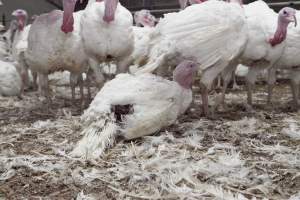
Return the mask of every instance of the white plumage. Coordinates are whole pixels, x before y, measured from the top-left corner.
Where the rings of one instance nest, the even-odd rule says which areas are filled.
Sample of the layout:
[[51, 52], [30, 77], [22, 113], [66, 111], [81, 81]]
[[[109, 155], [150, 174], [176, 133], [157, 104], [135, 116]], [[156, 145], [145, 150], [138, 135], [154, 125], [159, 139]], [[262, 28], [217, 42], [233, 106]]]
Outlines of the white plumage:
[[245, 46], [247, 38], [247, 28], [246, 21], [243, 9], [239, 4], [212, 0], [200, 4], [196, 4], [185, 9], [177, 13], [172, 13], [166, 14], [164, 18], [160, 20], [156, 28], [156, 33], [152, 43], [149, 62], [139, 73], [153, 71], [157, 68], [163, 68], [167, 66], [163, 64], [167, 62], [174, 64], [184, 58], [193, 58], [200, 64], [199, 68], [199, 72], [202, 76], [201, 80], [204, 110], [206, 116], [208, 112], [207, 97], [207, 89], [211, 88], [213, 80], [231, 63], [241, 54]]
[[238, 68], [235, 70], [235, 75], [238, 77], [246, 77], [247, 73], [248, 75], [249, 68], [247, 66], [240, 64], [236, 67]]
[[17, 60], [18, 60], [18, 58], [21, 53], [26, 51], [28, 47], [28, 38], [29, 32], [31, 25], [26, 25], [23, 30], [16, 30], [13, 41], [12, 46], [12, 54], [14, 59]]
[[142, 65], [147, 61], [150, 49], [151, 48], [149, 48], [152, 37], [153, 32], [154, 34], [155, 28], [153, 27], [133, 27], [134, 39], [134, 49], [131, 55], [130, 56], [131, 61], [130, 64], [134, 64], [137, 68], [138, 67]]
[[[67, 70], [77, 77], [81, 77], [81, 74], [87, 70], [88, 65], [86, 55], [84, 51], [80, 33], [80, 22], [83, 11], [81, 11], [74, 13], [70, 5], [67, 5], [68, 11], [68, 15], [74, 16], [74, 22], [71, 26], [72, 29], [70, 30], [70, 24], [68, 24], [70, 20], [66, 22], [66, 26], [62, 26], [63, 22], [63, 12], [56, 10], [49, 13], [38, 16], [33, 23], [29, 33], [28, 46], [28, 50], [26, 56], [29, 65], [33, 71], [39, 72], [39, 77], [40, 85], [45, 93], [44, 95], [49, 96], [48, 91], [48, 74], [56, 71]], [[74, 99], [75, 83], [71, 82], [72, 92], [72, 97]], [[83, 92], [81, 92], [81, 101], [83, 98]], [[83, 90], [81, 82], [80, 84], [80, 89]], [[75, 7], [76, 0], [72, 3]], [[77, 80], [72, 79], [76, 82]]]
[[[90, 2], [86, 8], [82, 16], [81, 23], [81, 34], [85, 50], [90, 59], [90, 65], [92, 69], [96, 72], [97, 76], [96, 76], [98, 84], [103, 85], [104, 77], [98, 72], [100, 63], [108, 61], [112, 59], [117, 62], [117, 72], [126, 72], [128, 69], [127, 59], [133, 50], [134, 38], [132, 31], [133, 19], [131, 13], [116, 0], [106, 1], [101, 2]], [[113, 13], [113, 16], [109, 16], [111, 21], [108, 22], [104, 20], [105, 16], [106, 18], [105, 11], [107, 5], [107, 12]], [[116, 7], [115, 11], [111, 11], [115, 9], [113, 9], [114, 5]]]
[[136, 24], [139, 24], [145, 26], [143, 27], [133, 26], [134, 44], [134, 48], [132, 54], [130, 55], [128, 64], [131, 65], [135, 65], [130, 68], [131, 72], [135, 66], [135, 70], [139, 67], [147, 62], [148, 57], [150, 49], [150, 43], [152, 39], [155, 29], [154, 24], [155, 26], [156, 18], [147, 10], [140, 10], [142, 11], [137, 11], [134, 15], [134, 19]]
[[151, 74], [134, 75], [126, 74], [120, 74], [114, 79], [106, 83], [85, 112], [81, 118], [85, 127], [83, 131], [84, 137], [79, 142], [73, 151], [71, 155], [83, 157], [95, 158], [102, 154], [106, 147], [110, 146], [113, 142], [116, 135], [120, 135], [126, 139], [132, 139], [155, 133], [162, 128], [174, 123], [179, 115], [184, 113], [192, 101], [192, 90], [187, 88], [191, 87], [192, 80], [187, 83], [182, 83], [192, 78], [193, 73], [197, 70], [197, 65], [191, 62], [180, 64], [177, 69], [182, 71], [173, 77], [179, 82], [167, 80]]
[[275, 46], [272, 48], [269, 41], [274, 35], [276, 31], [278, 18], [278, 14], [271, 9], [265, 2], [260, 0], [249, 4], [245, 5], [244, 6], [245, 13], [247, 18], [248, 32], [247, 31], [248, 39], [247, 44], [244, 52], [242, 56], [244, 62], [248, 62], [253, 65], [253, 62], [263, 60], [267, 61], [267, 66], [271, 62], [277, 61], [274, 58], [278, 59], [284, 47], [284, 42]]
[[[287, 25], [291, 22], [291, 18], [293, 18], [294, 13], [294, 9], [288, 8], [284, 8], [281, 10], [279, 15], [269, 8], [267, 4], [263, 1], [259, 0], [244, 6], [247, 19], [248, 31], [248, 39], [246, 47], [241, 58], [243, 64], [249, 66], [249, 71], [246, 78], [248, 83], [248, 102], [251, 106], [252, 102], [252, 86], [255, 82], [257, 76], [259, 72], [267, 69], [272, 71], [275, 75], [274, 65], [278, 60], [283, 52], [286, 45], [285, 36], [284, 36], [286, 29]], [[275, 80], [269, 77], [268, 81], [270, 84], [274, 84]], [[269, 95], [268, 102], [270, 102], [270, 97]]]
[[[298, 106], [299, 93], [300, 75], [300, 68], [299, 70], [300, 62], [300, 56], [299, 58], [300, 52], [300, 30], [299, 26], [296, 27], [290, 26], [289, 27], [286, 40], [286, 46], [280, 58], [276, 64], [275, 69], [287, 69], [291, 72], [289, 78], [291, 79], [292, 89], [295, 107], [296, 109]], [[297, 10], [296, 15], [296, 16], [299, 22], [300, 19], [300, 12], [298, 11]], [[271, 78], [275, 79], [275, 74], [270, 74], [270, 76], [274, 76]]]
[[11, 96], [20, 95], [21, 85], [22, 83], [21, 78], [13, 63], [9, 62], [5, 62], [1, 60], [0, 61], [0, 95], [5, 96]]
[[135, 25], [137, 26], [150, 27], [154, 27], [157, 20], [156, 20], [155, 16], [152, 15], [150, 11], [151, 10], [142, 9], [144, 10], [137, 11], [134, 13], [134, 17]]

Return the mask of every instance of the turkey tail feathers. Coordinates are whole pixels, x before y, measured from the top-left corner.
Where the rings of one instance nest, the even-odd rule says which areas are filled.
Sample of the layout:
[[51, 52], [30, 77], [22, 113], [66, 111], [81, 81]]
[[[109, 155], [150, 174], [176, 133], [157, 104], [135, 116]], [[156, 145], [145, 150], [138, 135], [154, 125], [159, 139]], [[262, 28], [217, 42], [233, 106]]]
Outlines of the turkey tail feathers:
[[90, 123], [88, 127], [83, 130], [83, 138], [79, 141], [74, 149], [70, 154], [75, 157], [79, 157], [87, 159], [94, 159], [99, 157], [102, 155], [106, 148], [111, 146], [114, 144], [116, 133], [117, 135], [118, 127], [116, 123], [115, 124], [115, 119], [112, 113], [104, 118], [93, 121], [95, 122]]

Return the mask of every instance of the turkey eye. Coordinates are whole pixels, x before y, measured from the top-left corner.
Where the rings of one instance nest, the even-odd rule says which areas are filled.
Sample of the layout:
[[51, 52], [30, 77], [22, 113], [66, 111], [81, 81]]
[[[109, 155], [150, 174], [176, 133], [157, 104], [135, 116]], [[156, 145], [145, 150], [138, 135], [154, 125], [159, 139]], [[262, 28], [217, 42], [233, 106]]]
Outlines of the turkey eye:
[[287, 13], [285, 10], [284, 12], [283, 12], [285, 16]]

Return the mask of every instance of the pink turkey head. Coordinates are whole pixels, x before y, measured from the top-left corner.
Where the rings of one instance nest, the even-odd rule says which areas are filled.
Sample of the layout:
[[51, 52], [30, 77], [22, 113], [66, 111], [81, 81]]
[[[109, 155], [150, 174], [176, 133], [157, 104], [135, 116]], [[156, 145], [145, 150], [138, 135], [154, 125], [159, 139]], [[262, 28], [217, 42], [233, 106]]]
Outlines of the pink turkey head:
[[279, 17], [278, 19], [281, 23], [282, 24], [289, 24], [290, 22], [294, 22], [295, 24], [295, 28], [297, 25], [296, 10], [292, 8], [288, 7], [284, 7], [286, 8], [281, 9], [279, 13]]
[[173, 73], [173, 80], [175, 81], [184, 88], [189, 89], [191, 89], [193, 81], [193, 77], [197, 71], [198, 69], [198, 64], [195, 62], [188, 60], [184, 60], [186, 61], [182, 61], [176, 68]]
[[143, 10], [135, 12], [134, 17], [135, 22], [137, 26], [141, 25], [145, 27], [147, 26], [149, 27], [153, 27], [155, 26], [155, 22], [157, 21], [155, 17], [151, 14], [149, 10]]
[[115, 14], [119, 0], [104, 0], [105, 8], [103, 19], [105, 22], [109, 23], [113, 21], [114, 21], [115, 17]]
[[12, 16], [16, 17], [18, 24], [18, 28], [21, 32], [23, 30], [26, 25], [27, 21], [28, 15], [26, 11], [21, 9], [16, 9], [18, 10], [13, 11]]
[[286, 7], [281, 9], [278, 15], [278, 22], [277, 29], [273, 37], [273, 38], [270, 39], [269, 42], [272, 46], [276, 46], [276, 45], [281, 43], [282, 42], [286, 39], [287, 32], [287, 28], [289, 24], [289, 23], [294, 22], [296, 27], [297, 25], [296, 10], [292, 8], [288, 7]]

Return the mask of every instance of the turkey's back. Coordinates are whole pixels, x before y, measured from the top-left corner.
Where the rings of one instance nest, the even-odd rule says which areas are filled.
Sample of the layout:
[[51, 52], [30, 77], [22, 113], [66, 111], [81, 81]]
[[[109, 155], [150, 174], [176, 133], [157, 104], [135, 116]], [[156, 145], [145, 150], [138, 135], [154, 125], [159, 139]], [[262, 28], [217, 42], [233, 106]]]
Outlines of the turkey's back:
[[170, 13], [165, 15], [164, 19], [160, 20], [156, 28], [157, 30], [157, 39], [161, 41], [166, 41], [167, 46], [165, 48], [167, 52], [171, 49], [176, 52], [173, 56], [177, 57], [177, 52], [186, 58], [194, 58], [201, 64], [200, 68], [203, 70], [219, 62], [228, 61], [236, 58], [245, 47], [247, 26], [246, 27], [244, 11], [241, 6], [235, 3], [228, 3], [220, 1], [211, 0], [203, 3], [190, 6], [183, 10], [177, 13]]

